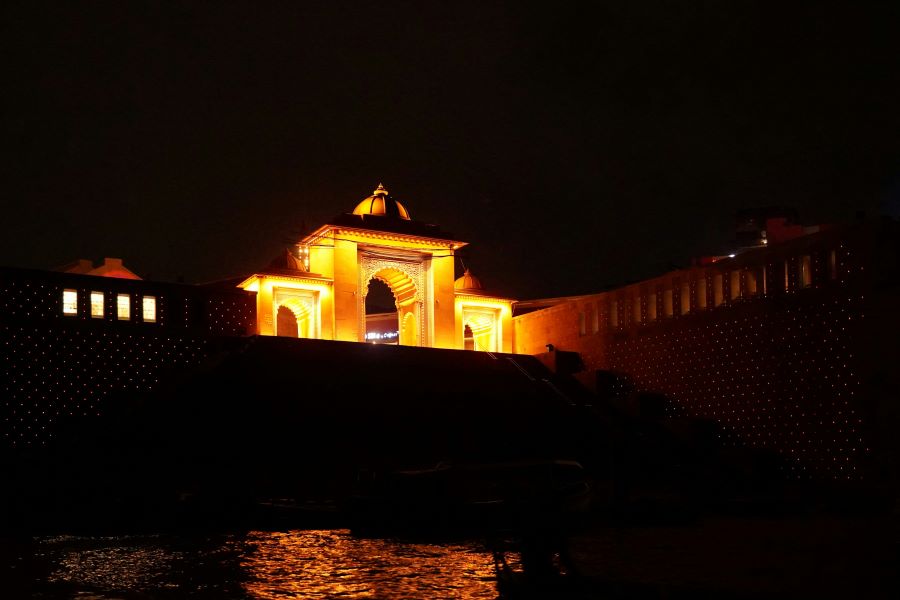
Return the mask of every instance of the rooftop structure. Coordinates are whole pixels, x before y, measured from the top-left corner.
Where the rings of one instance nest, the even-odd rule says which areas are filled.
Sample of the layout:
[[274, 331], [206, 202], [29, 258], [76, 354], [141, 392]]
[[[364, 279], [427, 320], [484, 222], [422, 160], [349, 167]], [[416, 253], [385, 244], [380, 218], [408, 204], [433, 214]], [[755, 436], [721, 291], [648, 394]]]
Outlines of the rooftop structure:
[[[361, 342], [367, 341], [366, 299], [371, 281], [377, 280], [387, 285], [393, 296], [396, 309], [396, 337], [401, 345], [456, 349], [466, 349], [467, 332], [478, 330], [479, 343], [474, 348], [490, 351], [510, 351], [512, 347], [512, 300], [491, 295], [482, 289], [480, 282], [468, 272], [458, 281], [455, 277], [455, 252], [467, 244], [434, 225], [412, 219], [406, 206], [392, 197], [380, 183], [372, 194], [358, 203], [352, 212], [339, 214], [299, 240], [266, 269], [252, 274], [240, 283], [240, 288], [257, 293], [257, 334]], [[378, 317], [380, 334], [391, 333], [383, 331], [384, 314]]]
[[85, 259], [80, 259], [59, 267], [55, 270], [61, 272], [82, 274], [124, 279], [139, 280], [142, 278], [124, 266], [122, 259], [118, 258], [112, 258], [106, 257], [100, 265], [94, 265], [93, 261]]

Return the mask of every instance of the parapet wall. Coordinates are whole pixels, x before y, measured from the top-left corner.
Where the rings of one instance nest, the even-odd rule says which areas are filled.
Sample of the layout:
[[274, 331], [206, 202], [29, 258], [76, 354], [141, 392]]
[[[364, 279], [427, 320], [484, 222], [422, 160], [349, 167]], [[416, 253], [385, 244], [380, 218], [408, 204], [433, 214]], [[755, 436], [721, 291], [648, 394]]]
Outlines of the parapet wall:
[[[196, 366], [209, 351], [210, 343], [220, 338], [246, 335], [255, 323], [255, 294], [243, 291], [20, 269], [0, 269], [0, 447], [17, 448], [47, 445], [68, 423], [99, 414], [117, 394], [154, 391], [166, 375]], [[143, 298], [153, 298], [153, 313], [145, 313]], [[127, 317], [117, 311], [120, 299], [128, 305]], [[64, 293], [69, 292], [70, 303], [64, 307]], [[92, 296], [99, 301], [92, 307]]]
[[891, 454], [895, 436], [877, 432], [884, 414], [890, 413], [890, 389], [897, 390], [897, 375], [889, 357], [896, 355], [897, 315], [897, 299], [896, 228], [858, 227], [808, 236], [776, 247], [755, 250], [709, 266], [688, 269], [601, 294], [562, 299], [553, 306], [514, 317], [516, 353], [540, 354], [549, 343], [559, 350], [579, 352], [586, 370], [611, 371], [628, 381], [635, 391], [666, 395], [668, 415], [716, 419], [720, 426], [723, 445], [768, 449], [785, 457], [787, 475], [797, 478], [860, 479], [885, 469], [882, 458]]

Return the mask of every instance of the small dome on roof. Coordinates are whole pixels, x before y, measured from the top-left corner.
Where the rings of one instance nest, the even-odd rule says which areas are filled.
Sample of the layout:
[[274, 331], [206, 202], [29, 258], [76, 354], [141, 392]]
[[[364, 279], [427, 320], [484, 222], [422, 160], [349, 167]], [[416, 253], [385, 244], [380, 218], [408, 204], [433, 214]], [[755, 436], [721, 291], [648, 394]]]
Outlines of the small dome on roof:
[[460, 291], [483, 291], [483, 286], [479, 279], [470, 273], [469, 269], [466, 269], [462, 277], [457, 279], [454, 284], [454, 289]]
[[365, 215], [386, 216], [398, 218], [406, 220], [410, 220], [409, 214], [406, 208], [399, 202], [393, 199], [380, 182], [374, 193], [360, 202], [353, 210], [353, 214], [358, 215]]
[[282, 253], [273, 259], [267, 268], [274, 269], [283, 269], [296, 271], [309, 272], [303, 259], [299, 258], [289, 249], [285, 249]]

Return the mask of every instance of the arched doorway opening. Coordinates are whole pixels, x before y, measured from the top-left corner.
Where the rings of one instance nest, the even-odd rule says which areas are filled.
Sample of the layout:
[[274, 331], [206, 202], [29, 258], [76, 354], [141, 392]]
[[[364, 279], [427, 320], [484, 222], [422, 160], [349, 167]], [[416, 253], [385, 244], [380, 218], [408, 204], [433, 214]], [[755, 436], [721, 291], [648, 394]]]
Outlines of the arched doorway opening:
[[284, 305], [278, 307], [276, 322], [276, 335], [282, 337], [291, 337], [295, 338], [299, 337], [299, 329], [296, 314], [288, 307]]
[[399, 323], [395, 297], [389, 285], [377, 277], [373, 277], [369, 282], [367, 292], [365, 296], [365, 320], [366, 330], [365, 334], [366, 342], [380, 344], [399, 344]]
[[407, 312], [403, 317], [400, 335], [400, 341], [401, 345], [406, 345], [413, 346], [418, 345], [418, 331], [417, 318], [414, 312]]
[[279, 293], [279, 302], [276, 306], [275, 335], [281, 337], [292, 337], [307, 338], [316, 337], [316, 327], [314, 321], [314, 306], [309, 300], [302, 297], [283, 295]]
[[397, 342], [401, 345], [422, 346], [420, 319], [421, 315], [421, 301], [416, 284], [409, 274], [395, 267], [387, 267], [376, 271], [365, 283], [366, 287], [365, 306], [366, 335], [367, 341], [374, 341], [369, 339], [369, 331], [368, 294], [374, 281], [382, 282], [387, 288], [391, 295], [395, 309], [395, 323], [399, 326], [397, 330]]
[[469, 309], [463, 308], [463, 329], [464, 348], [477, 351], [498, 352], [500, 342], [499, 317], [497, 311], [489, 309]]

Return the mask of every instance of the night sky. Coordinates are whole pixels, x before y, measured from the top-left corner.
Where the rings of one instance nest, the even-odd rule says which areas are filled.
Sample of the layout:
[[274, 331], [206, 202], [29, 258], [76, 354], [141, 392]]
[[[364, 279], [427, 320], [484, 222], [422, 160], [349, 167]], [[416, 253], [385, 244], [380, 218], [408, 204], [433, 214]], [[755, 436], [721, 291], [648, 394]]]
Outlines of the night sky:
[[465, 262], [492, 289], [521, 299], [586, 292], [646, 277], [720, 248], [733, 236], [734, 212], [741, 208], [775, 205], [796, 208], [808, 223], [852, 220], [857, 212], [897, 211], [900, 183], [900, 15], [897, 3], [828, 2], [626, 1], [588, 3], [410, 2], [245, 3], [27, 2], [3, 6], [3, 217], [0, 223], [0, 265], [48, 268], [79, 258], [121, 257], [144, 278], [198, 282], [239, 275], [265, 265], [291, 237], [353, 207], [381, 181], [418, 219], [436, 224], [471, 243]]

